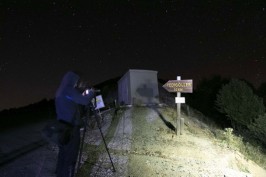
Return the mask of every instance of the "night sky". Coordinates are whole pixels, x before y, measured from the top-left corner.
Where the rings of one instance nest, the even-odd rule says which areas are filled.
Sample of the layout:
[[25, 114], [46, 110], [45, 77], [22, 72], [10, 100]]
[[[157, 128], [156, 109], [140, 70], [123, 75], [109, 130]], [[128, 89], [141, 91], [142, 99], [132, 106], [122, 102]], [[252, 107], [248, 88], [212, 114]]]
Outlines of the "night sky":
[[83, 1], [65, 0], [57, 1], [9, 0], [5, 2], [0, 1], [0, 110], [23, 106], [40, 101], [45, 98], [53, 98], [56, 90], [65, 72], [69, 70], [78, 70], [84, 74], [84, 78], [93, 85], [115, 77], [121, 76], [129, 69], [146, 69], [158, 71], [158, 77], [167, 80], [174, 80], [178, 74], [184, 79], [193, 79], [195, 83], [205, 77], [210, 77], [217, 74], [226, 77], [244, 78], [257, 87], [266, 80], [266, 4], [261, 1], [248, 0], [234, 1], [206, 1], [152, 0], [91, 0]]

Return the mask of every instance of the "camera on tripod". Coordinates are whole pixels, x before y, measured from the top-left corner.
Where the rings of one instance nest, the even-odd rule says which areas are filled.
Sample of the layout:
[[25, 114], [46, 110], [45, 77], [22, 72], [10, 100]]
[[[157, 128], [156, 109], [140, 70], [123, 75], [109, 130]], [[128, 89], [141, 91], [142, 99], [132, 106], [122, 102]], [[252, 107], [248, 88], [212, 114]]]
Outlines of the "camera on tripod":
[[87, 89], [88, 90], [92, 88], [89, 84], [89, 82], [81, 80], [80, 80], [75, 84], [75, 88], [78, 90], [79, 90], [80, 93], [84, 93]]
[[[80, 82], [77, 84], [77, 88], [85, 97], [85, 95], [89, 95], [92, 91], [94, 96], [94, 97], [90, 104], [88, 105], [84, 122], [85, 122], [85, 124], [82, 137], [80, 152], [78, 165], [78, 169], [80, 168], [81, 156], [83, 149], [84, 140], [85, 136], [85, 133], [87, 129], [87, 124], [90, 128], [94, 128], [97, 126], [101, 134], [107, 152], [113, 168], [112, 171], [114, 172], [116, 171], [109, 152], [107, 145], [105, 141], [104, 136], [102, 132], [101, 127], [103, 122], [103, 118], [101, 116], [99, 109], [105, 106], [104, 105], [101, 95], [96, 96], [96, 93], [98, 93], [101, 91], [89, 86], [88, 82]], [[95, 119], [90, 119], [93, 117]], [[98, 110], [98, 114], [97, 112], [96, 110]]]

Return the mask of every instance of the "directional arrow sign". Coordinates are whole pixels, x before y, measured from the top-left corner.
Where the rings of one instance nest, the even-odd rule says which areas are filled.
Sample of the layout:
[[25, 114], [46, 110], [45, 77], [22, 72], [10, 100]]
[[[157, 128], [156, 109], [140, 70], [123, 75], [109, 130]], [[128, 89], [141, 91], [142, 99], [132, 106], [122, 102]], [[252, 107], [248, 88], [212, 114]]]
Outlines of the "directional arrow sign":
[[193, 91], [193, 80], [169, 80], [168, 82], [163, 85], [163, 89], [164, 88], [169, 92], [175, 92], [188, 93], [192, 93]]

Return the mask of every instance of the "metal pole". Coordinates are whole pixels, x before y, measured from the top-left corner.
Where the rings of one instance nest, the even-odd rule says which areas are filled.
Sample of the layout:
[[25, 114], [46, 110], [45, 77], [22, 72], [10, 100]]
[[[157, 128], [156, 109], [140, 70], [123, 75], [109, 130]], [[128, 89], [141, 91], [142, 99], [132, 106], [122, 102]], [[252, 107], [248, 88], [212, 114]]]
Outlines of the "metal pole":
[[[180, 105], [182, 104], [178, 103], [177, 104], [177, 112], [176, 127], [176, 134], [179, 135], [180, 135], [180, 117], [181, 119], [180, 108], [181, 108]], [[177, 92], [177, 97], [181, 97], [181, 92]], [[181, 76], [177, 76], [177, 80], [181, 80]]]

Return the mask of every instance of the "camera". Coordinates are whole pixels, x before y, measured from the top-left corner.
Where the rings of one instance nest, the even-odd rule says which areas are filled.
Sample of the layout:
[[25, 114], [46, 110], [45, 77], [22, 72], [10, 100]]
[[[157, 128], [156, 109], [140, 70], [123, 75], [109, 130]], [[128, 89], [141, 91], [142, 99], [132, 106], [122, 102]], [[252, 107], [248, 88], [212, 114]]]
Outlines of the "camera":
[[75, 86], [75, 88], [81, 92], [82, 93], [86, 92], [85, 91], [90, 89], [91, 88], [88, 83], [88, 82], [80, 80], [79, 80]]

